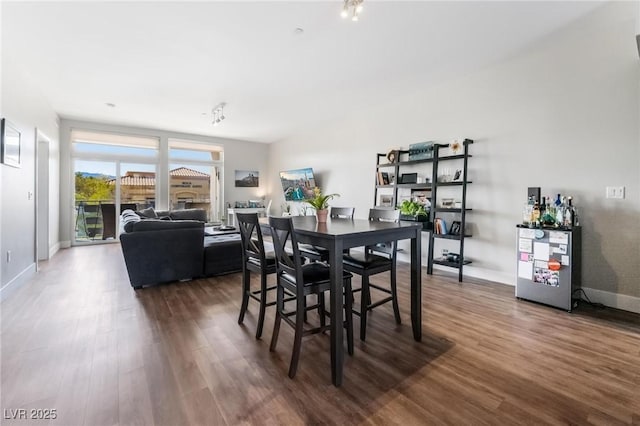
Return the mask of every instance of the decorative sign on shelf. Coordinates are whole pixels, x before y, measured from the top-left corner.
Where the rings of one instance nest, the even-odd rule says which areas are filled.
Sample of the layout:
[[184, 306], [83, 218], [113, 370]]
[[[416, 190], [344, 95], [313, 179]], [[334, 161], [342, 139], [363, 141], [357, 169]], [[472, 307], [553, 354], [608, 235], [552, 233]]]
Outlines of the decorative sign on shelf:
[[411, 144], [409, 148], [409, 161], [429, 159], [433, 158], [433, 142], [422, 142], [420, 143]]

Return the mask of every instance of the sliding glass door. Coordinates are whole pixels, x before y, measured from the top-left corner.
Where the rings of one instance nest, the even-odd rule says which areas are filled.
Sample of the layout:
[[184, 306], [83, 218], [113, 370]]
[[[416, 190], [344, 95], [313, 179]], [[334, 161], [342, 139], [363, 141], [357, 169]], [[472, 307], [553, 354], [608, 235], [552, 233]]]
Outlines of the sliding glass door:
[[115, 162], [80, 160], [76, 159], [74, 163], [74, 176], [75, 194], [74, 207], [75, 243], [88, 243], [108, 239], [109, 228], [105, 230], [105, 214], [104, 210], [106, 205], [114, 205], [116, 198], [116, 188], [114, 184], [116, 176], [117, 166]]
[[74, 201], [74, 244], [89, 244], [101, 242], [117, 241], [120, 230], [119, 216], [124, 209], [139, 210], [156, 205], [156, 177], [159, 142], [157, 138], [102, 133], [73, 130], [72, 135], [72, 147], [75, 196]]

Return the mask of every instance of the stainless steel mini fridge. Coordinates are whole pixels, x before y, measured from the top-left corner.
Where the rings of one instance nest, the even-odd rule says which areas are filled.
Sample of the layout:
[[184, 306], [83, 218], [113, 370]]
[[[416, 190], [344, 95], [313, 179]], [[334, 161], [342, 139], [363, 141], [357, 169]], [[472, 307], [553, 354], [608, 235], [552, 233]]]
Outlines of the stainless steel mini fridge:
[[580, 288], [581, 280], [581, 227], [577, 226], [570, 230], [550, 229], [537, 229], [529, 228], [519, 225], [517, 229], [517, 266], [516, 297], [545, 304], [570, 311], [573, 307], [572, 297], [579, 298], [575, 291]]

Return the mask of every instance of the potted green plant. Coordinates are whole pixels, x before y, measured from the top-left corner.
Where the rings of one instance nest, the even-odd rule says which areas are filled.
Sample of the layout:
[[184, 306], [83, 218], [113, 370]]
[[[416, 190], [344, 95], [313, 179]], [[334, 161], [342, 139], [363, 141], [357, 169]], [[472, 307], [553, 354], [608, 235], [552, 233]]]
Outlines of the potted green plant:
[[424, 205], [412, 200], [405, 200], [399, 205], [400, 215], [400, 220], [414, 221], [425, 222], [422, 228], [428, 229], [428, 222], [429, 214], [427, 210]]
[[313, 188], [314, 196], [315, 197], [308, 199], [303, 200], [313, 207], [316, 211], [316, 215], [319, 222], [326, 222], [328, 211], [329, 206], [328, 202], [335, 197], [339, 197], [339, 194], [322, 194], [322, 191], [317, 187]]

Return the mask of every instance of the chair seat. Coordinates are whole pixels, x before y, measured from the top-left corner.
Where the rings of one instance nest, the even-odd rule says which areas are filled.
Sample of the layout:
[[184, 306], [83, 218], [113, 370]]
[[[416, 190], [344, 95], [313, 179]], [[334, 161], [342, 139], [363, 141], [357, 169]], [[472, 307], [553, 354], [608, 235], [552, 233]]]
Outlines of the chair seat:
[[[305, 287], [328, 283], [330, 282], [330, 270], [329, 266], [319, 263], [313, 263], [302, 265], [302, 272], [304, 284]], [[294, 277], [287, 273], [283, 273], [282, 277], [288, 281], [295, 282], [295, 277]], [[343, 271], [343, 279], [348, 279], [352, 278], [352, 274], [347, 271]]]
[[319, 257], [326, 256], [328, 257], [329, 251], [326, 249], [322, 247], [315, 246], [308, 244], [299, 244], [299, 248], [301, 255], [305, 256], [306, 255], [310, 255]]
[[370, 269], [388, 266], [392, 265], [392, 261], [388, 258], [374, 254], [370, 253], [362, 253], [358, 252], [343, 256], [343, 264], [357, 268]]
[[[276, 262], [276, 260], [274, 252], [266, 252], [265, 254], [265, 258], [266, 266], [275, 266]], [[255, 258], [249, 258], [247, 262], [259, 267], [261, 263], [259, 259]]]

